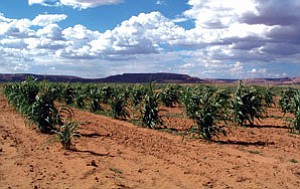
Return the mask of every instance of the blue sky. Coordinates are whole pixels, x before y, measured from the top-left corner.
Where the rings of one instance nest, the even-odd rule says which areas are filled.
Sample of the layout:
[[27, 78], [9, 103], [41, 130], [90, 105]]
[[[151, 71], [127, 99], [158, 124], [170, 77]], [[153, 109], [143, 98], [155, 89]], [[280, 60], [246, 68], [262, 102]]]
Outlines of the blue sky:
[[62, 0], [14, 0], [14, 4], [7, 0], [1, 0], [0, 5], [0, 73], [25, 73], [74, 75], [84, 77], [103, 77], [114, 74], [144, 72], [165, 72], [182, 73], [203, 78], [242, 78], [265, 77], [290, 77], [299, 76], [300, 62], [300, 4], [298, 0], [186, 0]]

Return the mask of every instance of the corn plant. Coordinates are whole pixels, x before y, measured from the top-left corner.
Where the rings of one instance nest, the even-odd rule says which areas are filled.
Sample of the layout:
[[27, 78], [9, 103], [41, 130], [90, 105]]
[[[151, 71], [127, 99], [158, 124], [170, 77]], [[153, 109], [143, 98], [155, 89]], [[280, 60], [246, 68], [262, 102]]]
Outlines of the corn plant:
[[291, 117], [287, 118], [287, 121], [289, 121], [291, 125], [290, 132], [295, 133], [300, 133], [300, 91], [297, 89], [293, 88], [289, 88], [283, 92], [282, 97], [280, 100], [280, 104], [282, 109], [285, 114], [288, 113], [294, 114], [293, 115], [293, 117]]
[[37, 83], [37, 80], [32, 77], [28, 77], [23, 83], [22, 91], [21, 91], [23, 96], [24, 94], [24, 99], [26, 99], [26, 103], [28, 104], [32, 104], [35, 100], [35, 98], [39, 91], [39, 87]]
[[50, 133], [55, 129], [55, 125], [61, 123], [61, 121], [58, 115], [58, 110], [55, 108], [54, 103], [54, 95], [52, 95], [51, 90], [52, 89], [47, 88], [42, 90], [36, 97], [36, 101], [33, 103], [32, 108], [32, 112], [29, 116], [28, 114], [28, 119], [32, 120], [37, 126], [39, 130], [43, 133]]
[[199, 95], [190, 87], [186, 87], [183, 91], [180, 98], [181, 99], [180, 101], [184, 106], [186, 111], [186, 115], [190, 118], [196, 118], [195, 112], [197, 111], [200, 104], [200, 95]]
[[141, 111], [141, 115], [142, 125], [152, 129], [159, 128], [157, 127], [163, 125], [163, 122], [161, 117], [159, 114], [159, 106], [160, 94], [154, 91], [153, 86], [152, 88], [152, 83], [150, 82], [148, 91], [144, 98], [143, 107]]
[[198, 126], [198, 131], [202, 138], [206, 140], [211, 140], [213, 136], [219, 136], [217, 135], [221, 133], [221, 134], [226, 135], [226, 130], [222, 128], [224, 127], [222, 126], [218, 126], [219, 122], [221, 121], [225, 121], [228, 119], [227, 114], [229, 94], [224, 90], [219, 90], [215, 91], [213, 90], [209, 90], [202, 94], [202, 95], [199, 99], [199, 105], [192, 111], [195, 111], [193, 117], [196, 122]]
[[294, 110], [292, 111], [294, 115], [294, 117], [291, 122], [292, 128], [291, 127], [291, 132], [295, 133], [299, 133], [300, 131], [300, 93], [298, 89], [293, 99], [293, 102]]
[[288, 88], [284, 90], [282, 90], [281, 97], [279, 100], [279, 105], [281, 109], [284, 113], [293, 113], [294, 106], [295, 104], [293, 102], [294, 98], [297, 94], [297, 90], [293, 88]]
[[228, 109], [228, 100], [230, 96], [226, 90], [217, 90], [211, 87], [199, 87], [196, 93], [191, 93], [190, 90], [185, 91], [186, 98], [186, 102], [185, 102], [188, 115], [190, 118], [194, 119], [197, 124], [198, 128], [198, 132], [203, 139], [207, 140], [211, 140], [213, 136], [217, 136], [220, 134], [226, 135], [226, 131], [223, 127], [218, 125], [222, 121], [226, 121], [228, 116], [227, 117]]
[[54, 130], [54, 134], [55, 133], [57, 137], [56, 140], [57, 140], [62, 144], [64, 149], [70, 149], [70, 147], [72, 143], [72, 138], [79, 136], [79, 135], [76, 131], [77, 126], [78, 124], [74, 122], [69, 122], [62, 126], [57, 130]]
[[4, 85], [3, 89], [8, 99], [9, 103], [13, 105], [16, 109], [18, 111], [23, 115], [25, 116], [31, 112], [31, 107], [34, 102], [35, 102], [35, 98], [39, 91], [39, 87], [37, 81], [37, 80], [32, 77], [28, 77], [25, 82]]
[[111, 102], [111, 107], [112, 113], [115, 119], [127, 119], [125, 118], [129, 116], [129, 113], [127, 109], [127, 105], [126, 94], [124, 93], [116, 92], [113, 96]]
[[65, 88], [62, 95], [66, 103], [66, 104], [70, 105], [68, 104], [72, 104], [74, 99], [75, 95], [74, 89], [72, 88], [70, 84], [68, 84]]
[[74, 92], [74, 100], [76, 107], [80, 108], [84, 108], [85, 106], [85, 100], [87, 97], [87, 95], [85, 93], [84, 89], [83, 89], [80, 87], [79, 87], [75, 89]]
[[235, 122], [240, 125], [244, 125], [248, 122], [252, 127], [254, 124], [254, 120], [255, 118], [259, 119], [262, 118], [264, 112], [263, 105], [263, 99], [262, 95], [258, 92], [256, 88], [252, 87], [247, 87], [243, 86], [241, 82], [240, 82], [236, 90], [231, 106], [232, 106], [234, 121]]
[[95, 112], [96, 112], [102, 109], [100, 103], [101, 96], [101, 92], [98, 88], [94, 87], [89, 90], [89, 92], [88, 96], [90, 100], [90, 111]]
[[130, 98], [133, 110], [133, 118], [135, 118], [135, 113], [136, 115], [137, 109], [139, 109], [141, 106], [141, 104], [146, 93], [146, 91], [144, 87], [139, 85], [136, 85], [131, 89], [130, 94]]
[[275, 95], [273, 91], [271, 90], [273, 89], [267, 88], [269, 89], [265, 89], [263, 94], [264, 96], [265, 105], [268, 107], [272, 107], [270, 106], [275, 105], [275, 101], [274, 99]]
[[18, 111], [31, 122], [35, 123], [40, 131], [44, 133], [51, 133], [55, 126], [55, 125], [61, 123], [57, 115], [58, 112], [54, 105], [55, 95], [54, 96], [55, 90], [54, 90], [44, 83], [40, 89], [38, 82], [32, 78], [28, 78], [25, 82], [8, 85], [4, 87], [5, 92], [8, 97], [8, 99], [11, 103], [16, 109]]
[[179, 101], [179, 93], [177, 89], [175, 87], [171, 86], [168, 86], [162, 91], [161, 96], [161, 100], [166, 107], [174, 107]]
[[78, 94], [75, 99], [76, 105], [78, 108], [84, 108], [85, 105], [85, 101], [84, 101], [86, 97], [85, 94]]
[[111, 98], [113, 93], [113, 88], [109, 86], [105, 86], [101, 88], [101, 93], [102, 101], [103, 103], [107, 103]]

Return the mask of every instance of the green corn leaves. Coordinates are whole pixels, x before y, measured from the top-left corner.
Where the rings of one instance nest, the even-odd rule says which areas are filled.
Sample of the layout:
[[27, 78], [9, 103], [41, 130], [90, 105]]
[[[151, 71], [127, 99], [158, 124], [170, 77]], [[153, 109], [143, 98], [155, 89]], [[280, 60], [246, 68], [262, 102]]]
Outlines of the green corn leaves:
[[234, 122], [235, 122], [240, 125], [244, 125], [249, 124], [252, 126], [254, 125], [254, 118], [261, 119], [265, 111], [264, 109], [263, 102], [263, 97], [261, 93], [254, 87], [246, 87], [239, 83], [239, 84], [236, 91], [231, 103], [232, 112], [234, 116]]
[[159, 107], [160, 93], [154, 91], [153, 86], [152, 88], [152, 83], [150, 82], [148, 91], [144, 98], [143, 107], [141, 111], [142, 121], [142, 125], [152, 129], [154, 129], [162, 125], [163, 125], [163, 123], [162, 119], [159, 114]]

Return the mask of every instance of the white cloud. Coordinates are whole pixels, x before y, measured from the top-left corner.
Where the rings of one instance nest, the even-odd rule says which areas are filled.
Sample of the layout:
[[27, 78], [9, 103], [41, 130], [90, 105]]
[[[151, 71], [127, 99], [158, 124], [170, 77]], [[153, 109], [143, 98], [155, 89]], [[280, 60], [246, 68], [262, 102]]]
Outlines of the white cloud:
[[5, 22], [3, 23], [8, 23], [12, 21], [13, 19], [6, 18], [3, 13], [0, 12], [0, 23]]
[[71, 7], [83, 9], [94, 7], [105, 5], [113, 4], [117, 4], [123, 1], [121, 0], [60, 0], [61, 4], [68, 6], [73, 6]]
[[161, 44], [175, 44], [179, 40], [184, 37], [184, 29], [176, 25], [170, 20], [164, 17], [161, 13], [157, 12], [153, 12], [148, 14], [142, 13], [137, 16], [134, 16], [127, 20], [123, 22], [118, 26], [112, 30], [109, 30], [104, 33], [96, 40], [94, 40], [90, 43], [92, 47], [92, 51], [103, 53], [116, 54], [139, 54], [158, 53]]
[[28, 50], [31, 50], [31, 53], [33, 53], [36, 55], [44, 55], [45, 53], [44, 49], [48, 50], [47, 51], [48, 56], [49, 55], [55, 52], [52, 51], [54, 51], [66, 48], [69, 44], [68, 42], [56, 40], [54, 42], [52, 39], [46, 38], [29, 38], [24, 40], [26, 43], [28, 47]]
[[87, 29], [85, 26], [81, 25], [75, 25], [74, 27], [70, 27], [65, 29], [62, 31], [63, 37], [69, 44], [67, 47], [56, 52], [56, 56], [58, 56], [66, 58], [73, 58], [92, 59], [96, 58], [96, 56], [95, 52], [92, 52], [90, 43], [94, 40], [98, 39], [101, 35], [100, 32]]
[[69, 6], [76, 9], [84, 9], [91, 8], [99, 6], [107, 5], [116, 4], [123, 2], [123, 0], [28, 0], [28, 4], [30, 5], [39, 4], [45, 6]]
[[38, 30], [36, 33], [37, 36], [40, 37], [48, 38], [54, 40], [61, 40], [62, 38], [62, 32], [60, 27], [56, 24], [50, 24], [48, 25], [43, 28]]
[[[10, 61], [15, 62], [23, 57], [34, 57], [32, 63], [25, 61], [28, 68], [33, 67], [29, 64], [41, 64], [46, 61], [48, 65], [55, 67], [57, 72], [60, 66], [56, 66], [55, 61], [75, 66], [84, 65], [92, 67], [96, 65], [100, 68], [111, 70], [107, 73], [129, 72], [135, 69], [141, 71], [144, 65], [148, 71], [164, 71], [168, 70], [187, 73], [202, 77], [224, 77], [263, 76], [279, 76], [284, 72], [297, 73], [289, 68], [283, 71], [273, 69], [266, 65], [286, 64], [299, 69], [300, 49], [300, 12], [300, 2], [296, 0], [268, 0], [264, 1], [258, 0], [187, 0], [190, 8], [182, 13], [180, 17], [173, 19], [169, 19], [159, 12], [141, 13], [122, 22], [115, 28], [102, 32], [91, 30], [85, 26], [79, 24], [63, 29], [59, 22], [68, 18], [65, 14], [54, 14], [38, 15], [33, 20], [25, 19], [9, 19], [0, 13], [0, 45], [1, 53], [0, 62], [7, 62], [8, 56]], [[121, 2], [120, 0], [40, 0], [29, 0], [29, 5], [38, 4], [49, 6], [70, 6], [74, 8], [82, 9]], [[188, 20], [194, 22], [194, 28], [186, 29], [180, 26], [182, 22]], [[14, 67], [23, 68], [15, 63]], [[155, 64], [149, 65], [149, 61]], [[163, 1], [152, 1], [159, 3]]]
[[240, 75], [241, 73], [239, 72], [242, 72], [244, 68], [243, 67], [242, 63], [238, 61], [232, 66], [232, 67], [230, 71], [234, 73], [232, 74]]
[[28, 0], [28, 4], [30, 5], [37, 4], [42, 4], [46, 1], [44, 0]]
[[62, 21], [63, 19], [64, 21], [67, 17], [67, 15], [63, 14], [45, 14], [43, 15], [39, 15], [35, 17], [32, 21], [33, 26], [34, 25], [41, 26], [47, 26], [47, 25]]
[[188, 0], [188, 4], [193, 7], [183, 13], [188, 17], [195, 19], [196, 27], [213, 29], [222, 28], [226, 28], [231, 24], [237, 22], [242, 15], [247, 12], [256, 12], [255, 2], [254, 4], [252, 0], [245, 0], [241, 1], [237, 0], [204, 0], [200, 1], [196, 0]]
[[2, 47], [6, 48], [19, 49], [23, 49], [27, 47], [27, 45], [23, 39], [17, 39], [11, 38], [13, 39], [5, 38], [1, 40], [0, 39], [0, 43]]
[[250, 73], [249, 77], [257, 78], [261, 78], [276, 77], [286, 77], [283, 75], [285, 75], [284, 73], [278, 74], [280, 73], [274, 74], [275, 73], [271, 73], [265, 68], [254, 68], [250, 71], [248, 72]]
[[78, 25], [80, 24], [64, 29], [62, 32], [64, 36], [67, 40], [80, 40], [86, 43], [90, 41], [99, 37], [100, 36], [100, 32], [96, 31], [89, 30], [89, 29], [82, 25]]
[[4, 35], [16, 37], [21, 38], [30, 36], [34, 35], [34, 32], [31, 28], [30, 30], [31, 23], [29, 19], [21, 19], [17, 20], [15, 19], [8, 23], [4, 23], [4, 26], [2, 31]]
[[166, 2], [162, 0], [157, 0], [156, 3], [158, 5], [166, 5]]

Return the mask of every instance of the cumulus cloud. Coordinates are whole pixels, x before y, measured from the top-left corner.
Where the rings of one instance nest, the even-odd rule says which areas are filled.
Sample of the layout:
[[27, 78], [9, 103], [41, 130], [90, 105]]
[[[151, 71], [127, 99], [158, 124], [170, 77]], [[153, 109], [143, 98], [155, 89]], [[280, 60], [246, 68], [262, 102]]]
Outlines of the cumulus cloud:
[[45, 6], [69, 6], [76, 9], [84, 9], [91, 8], [99, 6], [107, 5], [116, 4], [123, 2], [123, 0], [28, 0], [28, 3], [29, 5], [38, 4]]
[[170, 20], [165, 17], [159, 12], [152, 12], [148, 14], [142, 13], [137, 16], [134, 16], [127, 20], [123, 22], [118, 26], [112, 30], [109, 30], [104, 33], [100, 35], [98, 39], [91, 42], [92, 50], [103, 53], [116, 54], [141, 54], [158, 53], [161, 44], [172, 44], [177, 43], [177, 41], [184, 37], [184, 29], [176, 25]]
[[283, 1], [279, 0], [267, 0], [263, 1], [259, 0], [256, 0], [255, 3], [256, 3], [255, 12], [246, 12], [241, 19], [242, 19], [242, 21], [248, 24], [253, 24], [274, 25], [280, 25], [284, 26], [289, 25], [293, 25], [299, 23], [300, 15], [299, 11], [298, 11], [300, 7], [300, 2], [296, 0], [287, 0]]
[[[226, 1], [220, 0], [202, 0], [204, 1], [189, 0], [188, 4], [192, 7], [183, 14], [189, 19], [193, 19], [196, 27], [185, 31], [186, 37], [180, 44], [185, 45], [198, 49], [206, 55], [206, 58], [212, 60], [211, 62], [218, 61], [227, 62], [232, 61], [239, 62], [243, 62], [243, 65], [257, 63], [263, 62], [271, 64], [279, 61], [284, 62], [291, 61], [292, 57], [298, 57], [300, 51], [299, 47], [300, 29], [299, 24], [300, 14], [298, 10], [300, 5], [299, 1], [291, 0], [284, 1], [274, 0], [268, 0], [264, 1], [258, 0], [244, 0], [246, 1], [230, 0]], [[248, 69], [251, 74], [251, 68], [243, 66], [243, 69]], [[217, 67], [212, 63], [204, 63], [205, 65], [212, 64], [212, 67]], [[233, 67], [232, 70], [237, 70], [242, 67]], [[262, 75], [262, 71], [256, 73], [257, 76]], [[246, 70], [242, 73], [247, 74]], [[274, 75], [268, 73], [267, 75]]]
[[30, 30], [31, 22], [29, 19], [18, 19], [20, 20], [14, 19], [1, 19], [4, 20], [0, 22], [1, 32], [0, 30], [0, 35], [4, 35], [16, 37], [20, 38], [33, 35], [34, 33], [34, 32], [31, 28]]
[[70, 43], [67, 47], [56, 52], [56, 56], [58, 56], [66, 58], [70, 58], [75, 59], [75, 58], [88, 59], [92, 59], [96, 58], [95, 52], [92, 52], [90, 43], [94, 40], [98, 39], [101, 34], [97, 31], [93, 31], [86, 28], [85, 26], [81, 25], [75, 25], [75, 26], [67, 28], [62, 31], [63, 38]]
[[33, 26], [34, 25], [41, 26], [47, 26], [47, 25], [62, 21], [63, 19], [64, 21], [67, 17], [67, 15], [63, 14], [45, 14], [43, 15], [39, 15], [35, 17], [32, 21]]
[[62, 32], [60, 27], [56, 24], [50, 24], [44, 27], [45, 28], [39, 29], [36, 33], [36, 35], [39, 37], [48, 38], [54, 40], [58, 40], [62, 39]]
[[[27, 19], [12, 19], [0, 14], [0, 47], [5, 54], [10, 51], [29, 56], [35, 55], [34, 61], [44, 60], [48, 57], [48, 62], [72, 62], [79, 61], [83, 62], [107, 64], [106, 69], [111, 66], [123, 64], [122, 73], [138, 67], [146, 66], [141, 64], [146, 63], [148, 59], [156, 63], [152, 66], [147, 65], [150, 70], [164, 71], [168, 70], [183, 72], [202, 77], [232, 77], [236, 74], [251, 76], [279, 76], [283, 74], [279, 70], [267, 68], [266, 65], [274, 65], [282, 63], [295, 67], [299, 63], [300, 55], [300, 2], [296, 0], [242, 0], [187, 0], [190, 8], [182, 13], [180, 18], [171, 19], [166, 17], [160, 12], [141, 13], [122, 22], [113, 29], [102, 32], [91, 30], [81, 24], [66, 28], [61, 28], [60, 21], [67, 19], [67, 14], [38, 15], [33, 20]], [[69, 6], [79, 9], [84, 9], [109, 4], [115, 4], [123, 1], [120, 0], [28, 0], [29, 5], [38, 4], [52, 6]], [[180, 22], [187, 20], [193, 22], [195, 27], [188, 29], [180, 26]], [[114, 68], [110, 73], [118, 73], [118, 69]], [[131, 62], [139, 62], [132, 67]], [[164, 1], [153, 1], [159, 3]]]
[[0, 39], [0, 43], [2, 47], [7, 48], [19, 49], [23, 49], [27, 47], [27, 45], [23, 39], [12, 39], [14, 38], [10, 39], [5, 38], [1, 40]]

